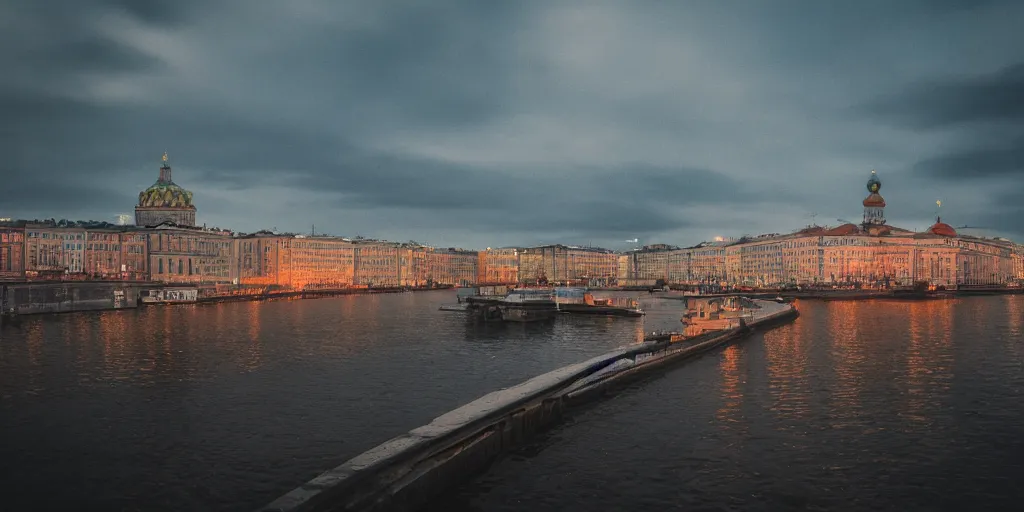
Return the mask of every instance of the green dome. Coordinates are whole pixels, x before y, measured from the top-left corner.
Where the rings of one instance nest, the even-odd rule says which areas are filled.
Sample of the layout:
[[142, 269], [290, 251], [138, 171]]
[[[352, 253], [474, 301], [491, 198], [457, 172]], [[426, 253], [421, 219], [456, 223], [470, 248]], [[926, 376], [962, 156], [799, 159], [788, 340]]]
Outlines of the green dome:
[[192, 192], [184, 189], [174, 183], [171, 178], [171, 170], [166, 152], [162, 157], [162, 163], [158, 180], [151, 186], [139, 194], [138, 207], [149, 208], [193, 208], [192, 201]]
[[184, 208], [191, 207], [193, 195], [191, 191], [186, 190], [171, 182], [161, 182], [159, 181], [139, 194], [139, 199], [138, 206], [143, 207], [161, 207]]

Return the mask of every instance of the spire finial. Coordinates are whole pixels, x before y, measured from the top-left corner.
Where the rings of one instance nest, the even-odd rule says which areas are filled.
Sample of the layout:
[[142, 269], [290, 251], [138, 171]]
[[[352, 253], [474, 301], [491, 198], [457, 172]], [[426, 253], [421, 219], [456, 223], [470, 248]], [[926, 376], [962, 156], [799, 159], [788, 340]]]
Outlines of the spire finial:
[[169, 183], [172, 181], [171, 174], [171, 169], [168, 162], [168, 156], [165, 150], [162, 156], [162, 164], [160, 169], [159, 182], [165, 183]]

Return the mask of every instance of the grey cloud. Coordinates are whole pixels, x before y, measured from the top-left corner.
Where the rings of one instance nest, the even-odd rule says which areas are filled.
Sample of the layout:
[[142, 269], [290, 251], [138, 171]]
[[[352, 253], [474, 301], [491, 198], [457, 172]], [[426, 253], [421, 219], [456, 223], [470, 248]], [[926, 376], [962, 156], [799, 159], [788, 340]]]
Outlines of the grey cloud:
[[924, 132], [943, 130], [955, 134], [954, 141], [937, 153], [918, 160], [912, 167], [914, 175], [921, 180], [936, 178], [948, 182], [999, 180], [1024, 177], [1024, 62], [1018, 62], [989, 73], [972, 75], [954, 74], [940, 78], [922, 80], [902, 92], [879, 99], [865, 106], [867, 112], [887, 123], [912, 130]]
[[1024, 139], [1003, 146], [975, 148], [947, 153], [918, 162], [914, 167], [915, 172], [923, 178], [934, 177], [955, 181], [968, 181], [1009, 176], [1014, 177], [1024, 176]]
[[898, 125], [916, 129], [935, 129], [971, 123], [990, 122], [1024, 122], [1024, 61], [986, 75], [966, 77], [958, 76], [923, 81], [904, 92], [878, 100], [867, 107], [869, 112]]
[[[827, 7], [785, 1], [726, 7], [714, 2], [650, 3], [641, 8], [596, 2], [330, 2], [64, 0], [0, 6], [0, 98], [0, 183], [7, 215], [51, 209], [84, 215], [120, 213], [133, 207], [137, 188], [153, 182], [160, 152], [169, 151], [178, 183], [195, 191], [200, 220], [217, 225], [238, 218], [237, 229], [316, 225], [322, 230], [372, 235], [377, 230], [417, 239], [415, 229], [395, 225], [405, 216], [425, 219], [491, 245], [526, 241], [649, 239], [717, 229], [746, 232], [702, 211], [739, 205], [751, 210], [855, 211], [862, 191], [859, 177], [849, 206], [816, 187], [867, 171], [879, 159], [916, 171], [891, 182], [913, 183], [931, 175], [955, 180], [969, 166], [980, 175], [1005, 177], [1020, 169], [1022, 53], [1003, 60], [984, 54], [1004, 70], [980, 77], [949, 68], [944, 76], [915, 65], [932, 57], [954, 23], [959, 37], [990, 32], [987, 25], [1010, 17], [1012, 2], [865, 2]], [[939, 128], [962, 130], [960, 142], [920, 155], [906, 141]], [[527, 153], [515, 163], [481, 153], [459, 158], [475, 133], [491, 135], [480, 139]], [[849, 103], [864, 104], [857, 112], [907, 132], [884, 140], [847, 119]], [[154, 39], [141, 41], [99, 28], [117, 14], [142, 23]], [[554, 129], [533, 141], [513, 120], [530, 115], [551, 118]], [[264, 205], [244, 201], [257, 190], [284, 206], [284, 218], [262, 218]], [[439, 132], [456, 141], [435, 153], [402, 142], [430, 140]], [[100, 93], [85, 86], [88, 77], [115, 77]], [[914, 42], [888, 50], [876, 41], [898, 41], [906, 31]], [[868, 102], [873, 91], [901, 90], [905, 93]], [[118, 87], [137, 95], [122, 100]], [[887, 177], [905, 170], [879, 169]], [[906, 88], [911, 74], [919, 86]], [[960, 53], [945, 60], [956, 66]], [[698, 240], [665, 240], [682, 245]]]
[[968, 224], [996, 232], [1018, 236], [1024, 236], [1024, 207], [1020, 199], [1024, 191], [1024, 186], [1018, 186], [993, 195], [988, 198], [986, 211]]

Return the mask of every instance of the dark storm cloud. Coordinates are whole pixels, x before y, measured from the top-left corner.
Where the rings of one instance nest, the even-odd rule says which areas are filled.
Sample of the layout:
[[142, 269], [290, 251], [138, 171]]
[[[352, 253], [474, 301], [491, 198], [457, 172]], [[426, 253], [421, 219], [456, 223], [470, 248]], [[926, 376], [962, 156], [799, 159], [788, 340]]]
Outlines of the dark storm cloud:
[[[954, 66], [939, 74], [924, 65], [946, 39], [967, 38], [969, 31], [996, 37], [983, 23], [1010, 18], [1008, 2], [868, 2], [829, 4], [784, 1], [725, 7], [715, 2], [623, 4], [596, 2], [353, 1], [297, 0], [292, 2], [224, 1], [59, 0], [0, 4], [0, 155], [0, 216], [53, 209], [53, 216], [110, 215], [131, 209], [138, 190], [154, 180], [160, 152], [169, 151], [177, 182], [195, 191], [201, 220], [246, 230], [265, 226], [316, 226], [340, 232], [383, 232], [418, 238], [395, 224], [444, 226], [468, 234], [467, 245], [496, 245], [526, 240], [697, 237], [723, 228], [745, 233], [766, 219], [787, 223], [809, 211], [850, 210], [819, 189], [882, 161], [954, 178], [967, 163], [984, 164], [983, 175], [1012, 174], [1024, 133], [972, 126], [1020, 123], [1021, 55], [993, 66], [988, 76], [961, 74]], [[875, 101], [863, 111], [908, 133], [950, 126], [966, 131], [962, 144], [910, 155], [901, 140], [848, 126], [844, 109], [876, 91], [903, 90], [911, 78], [921, 85], [902, 95]], [[905, 31], [913, 42], [892, 46]]]
[[993, 178], [1018, 177], [1024, 175], [1024, 62], [1020, 62], [989, 73], [969, 76], [955, 75], [924, 80], [898, 94], [880, 99], [868, 105], [867, 110], [873, 115], [897, 126], [919, 131], [952, 130], [956, 135], [956, 142], [942, 152], [922, 159], [913, 165], [914, 172], [921, 178], [933, 177], [951, 181], [984, 180]]
[[[922, 81], [911, 88], [894, 96], [882, 99], [870, 105], [869, 110], [874, 114], [898, 125], [916, 129], [938, 129], [967, 124], [997, 122], [1024, 123], [1024, 61], [989, 74], [978, 76], [953, 76]], [[1011, 128], [1020, 129], [1019, 125]]]
[[[399, 159], [385, 155], [369, 155], [355, 160], [350, 153], [342, 157], [345, 163], [330, 174], [308, 173], [296, 184], [320, 191], [331, 190], [351, 195], [355, 204], [364, 208], [490, 209], [513, 210], [529, 203], [542, 210], [549, 208], [590, 210], [588, 206], [613, 190], [618, 198], [628, 198], [637, 204], [660, 207], [666, 204], [700, 204], [725, 200], [743, 199], [754, 200], [755, 192], [732, 179], [715, 171], [684, 168], [660, 168], [639, 164], [611, 168], [605, 167], [574, 169], [574, 173], [560, 174], [553, 169], [527, 174], [517, 171], [491, 170], [484, 172], [440, 161]], [[603, 204], [619, 205], [624, 202], [613, 197]]]
[[1019, 139], [1001, 147], [993, 147], [989, 146], [952, 152], [927, 159], [915, 164], [914, 169], [918, 174], [928, 177], [936, 177], [956, 181], [982, 180], [990, 178], [1024, 176], [1024, 139]]

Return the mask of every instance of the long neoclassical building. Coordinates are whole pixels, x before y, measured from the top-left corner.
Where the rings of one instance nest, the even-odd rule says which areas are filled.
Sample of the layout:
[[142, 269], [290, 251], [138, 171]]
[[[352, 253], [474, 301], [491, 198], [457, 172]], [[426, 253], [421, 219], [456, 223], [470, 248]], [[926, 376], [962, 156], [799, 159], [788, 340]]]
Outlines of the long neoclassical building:
[[943, 286], [1002, 285], [1020, 282], [1024, 277], [1024, 247], [1003, 238], [985, 238], [961, 234], [940, 218], [925, 232], [917, 232], [889, 225], [885, 217], [885, 200], [880, 194], [882, 183], [873, 170], [867, 183], [868, 195], [863, 201], [863, 218], [860, 224], [847, 223], [833, 228], [813, 226], [788, 234], [775, 234], [743, 238], [737, 241], [709, 243], [686, 249], [664, 248], [637, 251], [621, 256], [619, 280], [643, 282], [658, 279], [670, 284], [726, 284], [759, 287], [817, 284], [860, 284], [870, 286], [906, 285], [923, 281]]

